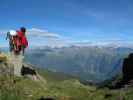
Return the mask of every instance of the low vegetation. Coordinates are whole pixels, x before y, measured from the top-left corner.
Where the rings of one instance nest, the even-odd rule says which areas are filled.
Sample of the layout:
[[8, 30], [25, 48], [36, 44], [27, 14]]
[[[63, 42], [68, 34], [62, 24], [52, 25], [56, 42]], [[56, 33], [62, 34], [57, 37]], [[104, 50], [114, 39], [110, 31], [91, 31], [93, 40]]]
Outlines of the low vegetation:
[[44, 78], [48, 81], [46, 82], [48, 83], [44, 84], [40, 81], [35, 81], [25, 78], [21, 77], [4, 77], [4, 76], [0, 78], [0, 100], [39, 100], [39, 98], [51, 97], [52, 98], [56, 100], [132, 100], [133, 96], [133, 88], [121, 89], [115, 90], [111, 90], [105, 87], [98, 89], [94, 86], [86, 86], [82, 84], [76, 79], [71, 78], [67, 77], [64, 78], [64, 75], [61, 79], [61, 75], [57, 74], [55, 78], [55, 72], [54, 74], [51, 72], [44, 70], [46, 71], [42, 71], [39, 73], [43, 73]]

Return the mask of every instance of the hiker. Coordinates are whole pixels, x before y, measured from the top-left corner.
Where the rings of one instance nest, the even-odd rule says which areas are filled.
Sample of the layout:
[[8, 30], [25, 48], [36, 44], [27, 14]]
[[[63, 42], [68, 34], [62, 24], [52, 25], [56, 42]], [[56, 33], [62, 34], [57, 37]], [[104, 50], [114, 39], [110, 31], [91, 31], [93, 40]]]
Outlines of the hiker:
[[17, 35], [17, 32], [14, 30], [9, 30], [11, 31], [7, 32], [6, 40], [9, 39], [9, 48], [11, 53], [13, 51], [15, 47], [14, 48], [15, 44], [14, 39]]
[[28, 42], [26, 36], [26, 28], [25, 27], [21, 27], [19, 31], [17, 31], [18, 41], [19, 39], [18, 43], [18, 47], [19, 51], [22, 51], [23, 56], [25, 52], [25, 50], [28, 46]]
[[14, 52], [16, 54], [20, 54], [22, 50], [22, 52], [23, 56], [25, 52], [25, 48], [29, 47], [28, 46], [28, 42], [26, 36], [25, 32], [26, 34], [26, 28], [22, 27], [21, 26], [20, 30], [16, 31], [12, 30], [8, 32], [7, 31], [7, 35], [6, 39], [9, 39], [9, 44], [10, 52]]

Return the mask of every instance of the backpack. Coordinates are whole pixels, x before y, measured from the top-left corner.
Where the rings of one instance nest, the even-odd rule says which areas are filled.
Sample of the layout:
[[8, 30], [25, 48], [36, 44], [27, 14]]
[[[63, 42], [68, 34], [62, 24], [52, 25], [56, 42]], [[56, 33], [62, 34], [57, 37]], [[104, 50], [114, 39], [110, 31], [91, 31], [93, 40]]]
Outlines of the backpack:
[[26, 36], [24, 35], [25, 34], [20, 31], [17, 31], [17, 35], [15, 36], [13, 36], [14, 52], [17, 53], [18, 53], [22, 50], [28, 47], [28, 42]]
[[7, 32], [7, 35], [6, 40], [9, 39], [10, 51], [14, 51], [17, 52], [21, 49], [19, 49], [20, 45], [20, 43], [18, 39], [17, 38], [17, 32], [14, 30], [9, 30], [11, 31]]
[[21, 47], [21, 42], [18, 37], [19, 36], [13, 36], [13, 42], [12, 40], [13, 44], [14, 52], [19, 53], [20, 52], [22, 48]]

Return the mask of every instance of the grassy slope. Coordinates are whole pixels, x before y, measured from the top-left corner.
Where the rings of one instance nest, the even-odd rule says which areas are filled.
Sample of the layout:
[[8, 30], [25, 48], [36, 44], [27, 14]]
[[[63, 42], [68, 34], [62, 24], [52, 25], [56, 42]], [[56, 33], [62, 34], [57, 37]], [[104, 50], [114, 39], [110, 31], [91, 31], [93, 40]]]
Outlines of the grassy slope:
[[109, 90], [108, 88], [96, 89], [96, 87], [92, 86], [86, 86], [82, 85], [79, 81], [70, 77], [68, 77], [64, 75], [54, 73], [47, 71], [40, 70], [39, 72], [44, 76], [47, 81], [46, 85], [39, 81], [34, 81], [27, 79], [23, 78], [19, 78], [15, 77], [16, 82], [14, 83], [11, 82], [13, 81], [8, 78], [10, 77], [4, 77], [4, 79], [0, 78], [2, 79], [0, 80], [2, 85], [0, 85], [0, 100], [36, 100], [41, 97], [43, 96], [46, 97], [52, 97], [56, 99], [57, 100], [123, 100], [119, 98], [125, 98], [125, 100], [132, 100], [133, 96], [133, 88], [130, 88], [126, 90]]
[[[16, 80], [15, 84], [13, 84], [9, 77], [4, 77], [4, 80], [6, 84], [2, 84], [1, 88], [1, 95], [0, 99], [3, 100], [36, 100], [41, 97], [43, 96], [46, 97], [52, 97], [58, 100], [78, 100], [83, 99], [83, 98], [88, 96], [88, 93], [90, 89], [92, 92], [93, 88], [92, 87], [90, 88], [85, 86], [81, 84], [80, 83], [80, 82], [75, 79], [70, 78], [64, 75], [54, 73], [47, 71], [42, 71], [39, 73], [43, 73], [43, 75], [47, 81], [47, 82], [48, 83], [44, 84], [40, 81], [33, 81], [28, 79], [22, 78], [17, 78], [16, 76], [15, 80]], [[3, 81], [1, 78], [1, 82]], [[10, 90], [9, 88], [10, 86]]]

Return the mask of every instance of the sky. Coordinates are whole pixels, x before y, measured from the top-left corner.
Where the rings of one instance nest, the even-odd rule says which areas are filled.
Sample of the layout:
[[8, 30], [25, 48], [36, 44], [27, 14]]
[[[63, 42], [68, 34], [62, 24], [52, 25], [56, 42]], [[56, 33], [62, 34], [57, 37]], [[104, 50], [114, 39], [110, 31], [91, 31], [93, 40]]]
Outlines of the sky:
[[127, 43], [133, 43], [133, 27], [132, 29], [133, 23], [133, 0], [0, 0], [0, 46], [7, 46], [8, 41], [5, 41], [5, 36], [7, 31], [14, 29], [14, 30], [18, 30], [20, 26], [24, 26], [28, 29], [27, 34], [29, 41], [29, 43], [33, 46], [37, 45], [41, 46], [45, 44], [56, 46], [68, 45], [74, 43], [102, 43], [109, 42], [120, 43], [118, 42]]

